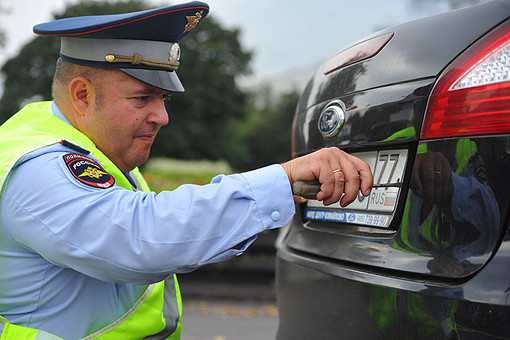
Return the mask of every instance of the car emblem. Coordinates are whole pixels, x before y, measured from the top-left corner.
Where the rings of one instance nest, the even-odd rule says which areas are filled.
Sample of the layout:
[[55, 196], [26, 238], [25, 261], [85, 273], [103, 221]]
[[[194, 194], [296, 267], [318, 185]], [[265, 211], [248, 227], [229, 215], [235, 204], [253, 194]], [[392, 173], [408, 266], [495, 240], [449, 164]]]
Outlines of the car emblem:
[[319, 117], [318, 124], [318, 130], [324, 137], [329, 138], [336, 136], [341, 130], [344, 124], [345, 118], [345, 112], [343, 103], [339, 100], [335, 100], [327, 104], [321, 113]]

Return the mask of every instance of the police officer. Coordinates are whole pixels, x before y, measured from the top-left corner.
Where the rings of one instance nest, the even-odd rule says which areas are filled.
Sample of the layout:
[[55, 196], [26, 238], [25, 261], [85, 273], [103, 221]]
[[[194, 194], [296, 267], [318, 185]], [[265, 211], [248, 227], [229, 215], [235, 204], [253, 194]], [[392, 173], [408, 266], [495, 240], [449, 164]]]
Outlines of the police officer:
[[137, 167], [145, 162], [159, 128], [169, 123], [164, 104], [165, 97], [184, 90], [176, 74], [179, 63], [179, 41], [191, 32], [207, 15], [209, 7], [200, 1], [127, 14], [63, 19], [35, 26], [36, 34], [62, 37], [61, 50], [53, 85], [53, 101], [29, 104], [0, 127], [0, 307], [2, 339], [59, 339], [95, 338], [106, 339], [155, 338], [180, 339], [182, 308], [178, 284], [175, 275], [240, 254], [253, 242], [257, 234], [265, 230], [284, 226], [295, 212], [291, 186], [295, 181], [318, 179], [322, 184], [317, 198], [327, 204], [340, 201], [344, 206], [355, 198], [360, 187], [363, 194], [368, 195], [372, 185], [372, 173], [366, 163], [335, 148], [323, 149], [304, 157], [245, 173], [216, 177], [206, 186], [183, 185], [175, 191], [156, 194], [150, 191]]

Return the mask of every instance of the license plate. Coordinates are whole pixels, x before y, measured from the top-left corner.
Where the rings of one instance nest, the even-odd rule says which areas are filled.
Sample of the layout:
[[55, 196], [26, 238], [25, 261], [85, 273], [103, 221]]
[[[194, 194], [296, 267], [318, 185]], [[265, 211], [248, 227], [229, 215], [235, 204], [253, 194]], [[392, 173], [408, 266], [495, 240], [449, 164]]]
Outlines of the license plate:
[[348, 223], [370, 226], [383, 227], [388, 227], [396, 209], [402, 188], [403, 177], [407, 160], [408, 150], [403, 150], [389, 150], [355, 153], [353, 155], [362, 159], [370, 165], [374, 175], [374, 186], [370, 195], [366, 198], [359, 191], [357, 199], [344, 208], [340, 207], [339, 203], [325, 207], [321, 202], [314, 200], [307, 201], [306, 219]]

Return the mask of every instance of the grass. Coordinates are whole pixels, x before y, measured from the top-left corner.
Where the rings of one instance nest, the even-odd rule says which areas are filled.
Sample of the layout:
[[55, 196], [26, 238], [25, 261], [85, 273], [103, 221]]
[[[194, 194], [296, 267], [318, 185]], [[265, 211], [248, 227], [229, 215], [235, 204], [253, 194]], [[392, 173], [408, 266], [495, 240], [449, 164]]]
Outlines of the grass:
[[141, 170], [145, 178], [153, 191], [158, 192], [165, 190], [173, 190], [183, 184], [194, 184], [203, 185], [209, 183], [213, 177], [219, 174], [229, 174], [233, 172], [227, 163], [223, 161], [215, 161], [201, 160], [191, 161], [161, 158], [156, 158], [148, 161]]

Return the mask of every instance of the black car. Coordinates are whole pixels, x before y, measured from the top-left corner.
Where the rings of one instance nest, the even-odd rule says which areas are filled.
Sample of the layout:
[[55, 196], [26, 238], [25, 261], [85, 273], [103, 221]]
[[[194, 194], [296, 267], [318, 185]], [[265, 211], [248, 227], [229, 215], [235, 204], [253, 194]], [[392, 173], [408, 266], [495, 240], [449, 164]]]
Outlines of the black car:
[[304, 90], [297, 107], [293, 125], [293, 156], [302, 155], [324, 147], [337, 147], [366, 161], [374, 172], [374, 187], [369, 197], [358, 196], [356, 201], [343, 209], [339, 204], [328, 206], [314, 200], [298, 205], [295, 217], [278, 237], [276, 280], [279, 321], [278, 339], [495, 339], [510, 338], [510, 1], [493, 1], [487, 3], [426, 18], [382, 30], [340, 51], [320, 66]]

